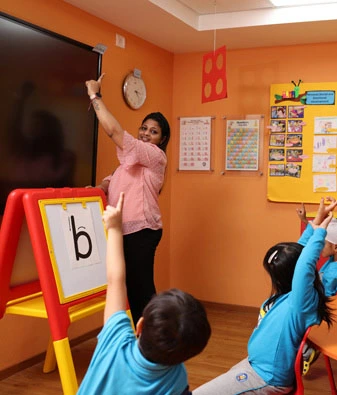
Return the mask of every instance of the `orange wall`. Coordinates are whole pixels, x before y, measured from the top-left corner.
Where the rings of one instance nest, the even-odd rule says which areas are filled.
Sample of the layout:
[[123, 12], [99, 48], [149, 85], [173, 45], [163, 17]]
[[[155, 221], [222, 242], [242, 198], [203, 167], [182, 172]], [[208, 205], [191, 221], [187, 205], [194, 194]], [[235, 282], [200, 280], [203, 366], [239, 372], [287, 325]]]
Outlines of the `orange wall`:
[[[156, 280], [159, 290], [173, 285], [190, 292], [203, 300], [251, 306], [258, 306], [269, 293], [269, 281], [262, 269], [262, 259], [267, 249], [277, 241], [297, 240], [300, 226], [295, 211], [297, 205], [267, 202], [266, 176], [244, 176], [222, 175], [224, 130], [223, 116], [238, 116], [246, 114], [264, 114], [268, 123], [270, 84], [289, 82], [300, 78], [305, 82], [323, 82], [336, 81], [336, 71], [337, 43], [273, 48], [260, 48], [229, 51], [227, 55], [228, 89], [228, 98], [211, 103], [201, 104], [201, 75], [202, 53], [173, 55], [98, 19], [91, 16], [59, 0], [1, 0], [0, 10], [91, 45], [101, 42], [109, 46], [103, 60], [103, 70], [108, 74], [104, 80], [103, 93], [105, 100], [127, 130], [135, 132], [141, 119], [150, 111], [162, 111], [171, 122], [173, 135], [168, 154], [169, 166], [166, 184], [160, 199], [164, 222], [164, 236], [158, 251], [156, 263]], [[210, 174], [197, 174], [178, 172], [178, 116], [215, 116], [213, 137], [214, 145], [214, 171]], [[0, 323], [1, 370], [44, 350], [48, 336], [45, 325], [36, 320], [17, 317], [5, 317]], [[121, 83], [126, 73], [136, 67], [141, 69], [148, 86], [148, 98], [143, 108], [137, 112], [130, 111], [124, 104], [121, 93]], [[113, 146], [100, 130], [98, 152], [97, 180], [111, 171], [116, 163]], [[102, 324], [100, 315], [91, 325], [81, 323], [71, 332], [74, 337]], [[126, 50], [114, 46], [116, 32], [126, 36]], [[264, 165], [267, 164], [267, 138], [265, 138]], [[20, 350], [22, 343], [28, 346], [27, 353]], [[308, 207], [308, 211], [313, 211], [314, 207]]]
[[[149, 112], [160, 111], [170, 120], [172, 107], [173, 65], [173, 54], [152, 45], [120, 29], [94, 17], [60, 0], [1, 0], [0, 11], [92, 46], [102, 43], [109, 47], [103, 57], [102, 67], [106, 75], [102, 89], [105, 101], [117, 116], [123, 127], [131, 133], [136, 134], [140, 123]], [[46, 347], [49, 334], [47, 322], [36, 319], [12, 316], [6, 316], [0, 322], [0, 371], [44, 351]], [[156, 282], [159, 290], [169, 287], [169, 222], [170, 176], [168, 171], [166, 183], [160, 198], [160, 202], [165, 227], [163, 238], [158, 249], [156, 265]], [[133, 111], [127, 107], [122, 98], [122, 82], [126, 74], [135, 68], [140, 69], [147, 84], [147, 100], [141, 110]], [[99, 181], [116, 167], [115, 149], [111, 141], [105, 136], [103, 131], [99, 129], [98, 148], [97, 181]], [[87, 320], [82, 320], [71, 325], [69, 332], [71, 338], [79, 336], [102, 325], [102, 314], [97, 314]], [[115, 33], [123, 34], [126, 39], [126, 48], [122, 49], [115, 46]]]
[[[262, 261], [267, 249], [277, 242], [297, 240], [300, 227], [295, 210], [298, 205], [267, 202], [267, 128], [264, 137], [264, 174], [260, 176], [244, 176], [222, 175], [224, 150], [224, 116], [233, 117], [248, 114], [265, 114], [265, 127], [269, 122], [269, 99], [270, 85], [276, 83], [289, 83], [293, 80], [301, 79], [305, 82], [323, 82], [336, 81], [337, 42], [332, 44], [289, 46], [274, 48], [261, 48], [227, 51], [228, 98], [210, 103], [201, 104], [202, 53], [176, 55], [174, 65], [173, 113], [175, 129], [173, 142], [174, 156], [171, 162], [171, 258], [170, 263], [171, 283], [192, 293], [203, 300], [258, 307], [270, 291], [270, 283], [262, 268]], [[214, 171], [210, 174], [195, 174], [177, 171], [178, 159], [178, 120], [179, 116], [215, 116], [214, 131]], [[309, 206], [312, 212], [316, 206]]]

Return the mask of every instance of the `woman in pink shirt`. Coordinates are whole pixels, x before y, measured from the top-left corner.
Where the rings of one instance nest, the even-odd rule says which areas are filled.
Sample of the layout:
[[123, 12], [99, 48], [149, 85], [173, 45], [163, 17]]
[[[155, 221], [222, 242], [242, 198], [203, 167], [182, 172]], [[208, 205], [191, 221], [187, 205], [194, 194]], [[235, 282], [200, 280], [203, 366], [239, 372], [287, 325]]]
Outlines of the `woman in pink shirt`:
[[107, 195], [108, 204], [116, 206], [121, 191], [125, 193], [123, 216], [123, 228], [124, 250], [126, 265], [126, 279], [129, 305], [135, 325], [141, 316], [144, 308], [156, 291], [154, 283], [154, 259], [156, 248], [162, 236], [162, 222], [158, 202], [159, 193], [163, 185], [167, 159], [165, 152], [170, 136], [170, 127], [165, 117], [159, 112], [152, 113], [146, 116], [140, 126], [137, 139], [124, 130], [119, 123], [106, 107], [101, 96], [96, 94], [100, 91], [103, 75], [96, 81], [86, 81], [87, 91], [98, 119], [106, 133], [116, 145], [117, 154], [120, 164], [114, 173], [105, 178], [99, 186]]

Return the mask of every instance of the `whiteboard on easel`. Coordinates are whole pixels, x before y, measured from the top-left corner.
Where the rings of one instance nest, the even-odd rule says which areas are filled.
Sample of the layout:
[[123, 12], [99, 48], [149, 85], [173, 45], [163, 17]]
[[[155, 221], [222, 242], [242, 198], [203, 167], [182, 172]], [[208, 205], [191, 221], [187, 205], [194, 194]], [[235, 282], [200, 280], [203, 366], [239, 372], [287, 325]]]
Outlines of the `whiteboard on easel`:
[[102, 219], [103, 205], [100, 197], [84, 197], [78, 198], [45, 199], [39, 200], [39, 204], [50, 256], [59, 296], [60, 302], [65, 303], [99, 291], [106, 288], [106, 233]]

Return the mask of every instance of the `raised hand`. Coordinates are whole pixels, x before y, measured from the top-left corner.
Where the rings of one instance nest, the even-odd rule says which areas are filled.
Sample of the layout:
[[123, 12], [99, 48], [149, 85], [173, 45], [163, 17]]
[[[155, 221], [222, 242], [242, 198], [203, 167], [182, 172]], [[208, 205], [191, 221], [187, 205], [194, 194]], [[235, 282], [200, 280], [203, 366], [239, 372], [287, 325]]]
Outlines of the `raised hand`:
[[336, 208], [337, 203], [336, 199], [330, 196], [329, 196], [324, 199], [325, 198], [321, 198], [320, 201], [319, 207], [315, 218], [312, 222], [316, 225], [320, 225], [325, 219], [329, 214], [331, 212]]
[[320, 228], [327, 229], [327, 228], [333, 217], [333, 215], [332, 211], [330, 211], [322, 222], [318, 225], [314, 224], [314, 221], [310, 221], [311, 224], [314, 229]]
[[96, 93], [100, 91], [102, 83], [102, 81], [105, 75], [105, 73], [103, 73], [98, 79], [97, 81], [93, 80], [89, 80], [85, 82], [86, 88], [87, 86], [87, 91], [89, 96]]
[[100, 77], [98, 78], [97, 82], [99, 85], [99, 90], [100, 90], [102, 83], [102, 81], [105, 75], [105, 73], [102, 73]]
[[121, 191], [117, 205], [115, 207], [108, 205], [104, 211], [102, 217], [105, 224], [105, 226], [107, 230], [112, 229], [121, 229], [122, 227], [122, 213], [124, 201], [124, 193], [122, 192]]
[[307, 224], [308, 222], [308, 220], [306, 216], [306, 211], [304, 203], [302, 203], [300, 208], [296, 209], [297, 214], [299, 218], [303, 223]]

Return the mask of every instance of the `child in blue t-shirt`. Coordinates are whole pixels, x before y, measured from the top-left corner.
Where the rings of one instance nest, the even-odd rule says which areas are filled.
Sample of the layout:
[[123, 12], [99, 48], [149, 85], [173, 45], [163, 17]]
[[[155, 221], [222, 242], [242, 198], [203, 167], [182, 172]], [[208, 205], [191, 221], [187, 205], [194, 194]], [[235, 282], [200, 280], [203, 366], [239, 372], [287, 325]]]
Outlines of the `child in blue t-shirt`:
[[[333, 218], [329, 224], [327, 228], [327, 233], [324, 246], [321, 255], [324, 258], [329, 258], [320, 269], [319, 271], [325, 290], [325, 294], [328, 296], [334, 296], [337, 292], [337, 219]], [[296, 210], [299, 217], [303, 223], [308, 224], [308, 220], [306, 216], [306, 210], [304, 204], [302, 204], [301, 208]], [[312, 228], [307, 226], [307, 228], [301, 237], [305, 245], [308, 238], [310, 238], [312, 232]], [[327, 200], [333, 203], [337, 200], [331, 197], [327, 197]], [[309, 233], [304, 238], [305, 233]]]
[[103, 218], [108, 235], [106, 261], [107, 269], [107, 285], [106, 302], [104, 314], [104, 326], [98, 337], [98, 343], [87, 372], [79, 388], [78, 395], [190, 395], [184, 361], [200, 353], [208, 343], [211, 331], [205, 310], [201, 303], [191, 295], [177, 289], [172, 289], [154, 296], [144, 309], [143, 315], [136, 325], [136, 336], [132, 328], [131, 322], [125, 311], [127, 300], [127, 295], [125, 279], [125, 267], [123, 247], [122, 220], [122, 213], [124, 197], [122, 192], [116, 207], [107, 206], [103, 214]]
[[[337, 219], [333, 217], [327, 228], [327, 234], [326, 234], [324, 246], [321, 252], [321, 256], [328, 259], [322, 266], [319, 271], [320, 277], [324, 287], [324, 291], [327, 296], [334, 296], [337, 292]], [[303, 375], [307, 374], [312, 363], [316, 361], [320, 354], [320, 352], [313, 347], [312, 348], [309, 342], [305, 344], [303, 351]], [[303, 245], [305, 245], [312, 234], [312, 227], [308, 223], [305, 206], [302, 202], [301, 208], [296, 210], [299, 218], [307, 226], [300, 239]], [[337, 201], [332, 197], [327, 197], [327, 200], [333, 204]]]
[[272, 290], [269, 298], [262, 304], [258, 322], [248, 342], [248, 356], [225, 373], [194, 390], [192, 395], [211, 395], [264, 394], [289, 394], [293, 389], [295, 381], [295, 360], [301, 342], [308, 327], [318, 324], [323, 320], [330, 326], [332, 322], [331, 311], [327, 303], [328, 299], [325, 293], [316, 268], [316, 263], [323, 247], [326, 234], [326, 229], [332, 218], [332, 210], [336, 207], [337, 203], [325, 204], [322, 197], [315, 219], [309, 224], [312, 228], [312, 235], [305, 246], [300, 242], [286, 242], [277, 244], [268, 250], [263, 261], [263, 265], [271, 280]]

